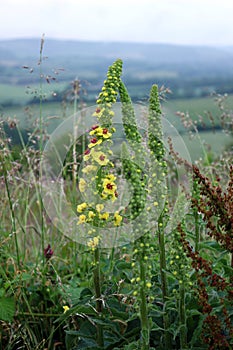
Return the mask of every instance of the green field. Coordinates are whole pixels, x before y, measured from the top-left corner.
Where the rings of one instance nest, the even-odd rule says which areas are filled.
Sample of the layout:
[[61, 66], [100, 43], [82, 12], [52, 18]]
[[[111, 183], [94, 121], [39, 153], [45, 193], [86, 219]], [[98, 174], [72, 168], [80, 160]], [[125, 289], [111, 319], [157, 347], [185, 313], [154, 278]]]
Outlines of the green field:
[[[33, 100], [34, 96], [37, 97], [39, 96], [40, 87], [38, 83], [34, 83], [27, 85], [0, 84], [0, 105], [5, 104], [24, 105], [30, 101]], [[54, 92], [60, 92], [69, 87], [69, 82], [58, 82], [60, 83], [53, 82], [52, 84], [44, 83], [42, 87], [43, 98], [52, 98]]]
[[[211, 123], [209, 117], [209, 113], [213, 116], [216, 125], [220, 125], [220, 110], [216, 102], [213, 97], [194, 98], [184, 99], [169, 99], [169, 95], [167, 100], [163, 102], [162, 107], [165, 118], [181, 133], [193, 161], [194, 160], [205, 157], [205, 151], [209, 148], [205, 145], [210, 145], [213, 154], [218, 155], [231, 143], [231, 138], [219, 130], [215, 134], [211, 128]], [[33, 129], [35, 126], [35, 121], [39, 119], [40, 115], [40, 111], [39, 104], [31, 104], [26, 107], [28, 101], [32, 100], [33, 96], [36, 96], [36, 90], [38, 93], [38, 84], [33, 84], [29, 87], [6, 84], [0, 84], [0, 104], [10, 102], [16, 105], [6, 107], [2, 106], [1, 111], [2, 118], [5, 120], [10, 120], [14, 119], [18, 120], [20, 129]], [[43, 102], [42, 109], [42, 113], [43, 119], [46, 123], [47, 132], [50, 133], [66, 118], [73, 114], [73, 108], [72, 103], [52, 102]], [[176, 114], [177, 111], [186, 113], [188, 112], [192, 120], [197, 121], [200, 126], [199, 116], [202, 116], [203, 122], [207, 126], [207, 130], [203, 130], [194, 140], [190, 140], [180, 119]], [[64, 82], [59, 84], [55, 82], [51, 84], [43, 83], [42, 90], [45, 98], [51, 98], [53, 91], [64, 91], [65, 88], [69, 87], [68, 83]], [[229, 95], [226, 102], [226, 107], [233, 110], [233, 95]]]
[[[220, 113], [214, 99], [210, 97], [206, 98], [192, 99], [169, 100], [163, 104], [163, 109], [164, 115], [169, 121], [181, 134], [191, 156], [192, 160], [194, 160], [205, 157], [205, 150], [207, 150], [209, 145], [211, 146], [211, 150], [214, 155], [219, 155], [233, 140], [223, 132], [219, 130], [214, 133], [212, 130], [202, 131], [191, 140], [185, 132], [185, 130], [180, 120], [176, 115], [176, 111], [187, 112], [189, 111], [190, 117], [194, 120], [198, 120], [198, 115], [202, 115], [206, 125], [210, 125], [207, 113], [207, 111], [212, 112], [218, 126], [219, 122], [218, 116], [219, 118]], [[66, 109], [61, 103], [44, 103], [42, 107], [42, 112], [43, 118], [46, 122], [46, 126], [49, 133], [50, 133], [66, 118], [73, 114], [73, 108], [71, 104], [66, 105]], [[29, 105], [29, 110], [26, 111], [24, 106], [17, 106], [4, 108], [3, 113], [3, 120], [16, 118], [19, 122], [20, 128], [32, 128], [36, 119], [39, 119], [39, 104]], [[228, 107], [233, 107], [233, 97], [231, 94], [227, 101]]]
[[[209, 113], [211, 113], [217, 126], [220, 122], [219, 118], [221, 114], [216, 102], [213, 97], [205, 97], [203, 98], [181, 99], [169, 100], [163, 103], [163, 110], [170, 122], [180, 130], [184, 130], [184, 129], [179, 119], [176, 115], [176, 112], [180, 112], [189, 113], [190, 117], [195, 121], [195, 120], [199, 122], [199, 116], [201, 116], [203, 120], [207, 127], [211, 127], [211, 123], [209, 117]], [[227, 109], [233, 109], [233, 95], [229, 95], [225, 104]]]
[[[218, 155], [228, 146], [232, 143], [232, 139], [223, 132], [219, 130], [214, 133], [210, 128], [210, 121], [208, 115], [209, 112], [213, 115], [216, 125], [219, 125], [220, 111], [213, 97], [203, 97], [205, 98], [168, 100], [163, 103], [163, 109], [164, 115], [175, 128], [181, 133], [185, 143], [193, 160], [205, 157], [204, 152], [208, 149], [207, 145], [211, 147], [212, 153]], [[42, 104], [42, 115], [46, 125], [47, 131], [50, 133], [66, 118], [73, 114], [73, 108], [71, 104], [66, 104], [65, 108], [62, 103], [54, 102], [50, 102]], [[21, 129], [33, 127], [33, 122], [39, 118], [40, 113], [39, 104], [29, 105], [29, 109], [25, 109], [25, 106], [20, 106], [6, 107], [2, 109], [2, 118], [6, 120], [15, 118], [19, 121], [19, 125]], [[191, 140], [187, 134], [185, 129], [176, 113], [177, 111], [184, 112], [188, 112], [193, 121], [198, 120], [200, 115], [201, 115], [205, 124], [209, 127], [206, 131], [202, 131]], [[14, 95], [16, 100], [26, 102], [27, 96], [23, 88], [13, 87], [12, 95]], [[0, 87], [1, 96], [6, 96], [11, 91], [11, 87], [3, 84]], [[227, 100], [226, 104], [229, 109], [233, 108], [233, 95], [230, 95]], [[49, 94], [52, 90], [50, 85], [45, 85], [45, 93]], [[60, 89], [64, 88], [64, 84], [58, 87], [61, 88]]]

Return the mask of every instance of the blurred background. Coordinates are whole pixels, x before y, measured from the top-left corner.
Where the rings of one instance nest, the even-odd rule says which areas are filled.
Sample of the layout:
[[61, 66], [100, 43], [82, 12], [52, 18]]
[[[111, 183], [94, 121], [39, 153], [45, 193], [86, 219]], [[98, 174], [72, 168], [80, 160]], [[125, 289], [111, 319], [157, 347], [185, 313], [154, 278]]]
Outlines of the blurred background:
[[[163, 110], [166, 116], [182, 134], [187, 132], [176, 112], [186, 113], [194, 120], [204, 142], [212, 145], [214, 152], [219, 152], [230, 144], [231, 140], [221, 128], [221, 105], [219, 109], [220, 94], [226, 97], [226, 107], [230, 112], [233, 107], [233, 30], [232, 23], [233, 3], [229, 0], [216, 1], [186, 0], [146, 0], [142, 1], [120, 0], [116, 2], [104, 0], [41, 0], [37, 3], [26, 0], [2, 0], [1, 5], [0, 38], [0, 108], [1, 118], [10, 124], [12, 120], [17, 121], [22, 129], [31, 128], [39, 113], [39, 105], [42, 97], [44, 118], [48, 120], [48, 129], [50, 133], [63, 120], [72, 113], [75, 93], [80, 107], [93, 105], [106, 74], [107, 68], [117, 57], [123, 60], [123, 79], [134, 102], [146, 104], [151, 86], [154, 82], [170, 91], [163, 103]], [[201, 151], [198, 146], [193, 145], [191, 150], [195, 157], [201, 156]]]

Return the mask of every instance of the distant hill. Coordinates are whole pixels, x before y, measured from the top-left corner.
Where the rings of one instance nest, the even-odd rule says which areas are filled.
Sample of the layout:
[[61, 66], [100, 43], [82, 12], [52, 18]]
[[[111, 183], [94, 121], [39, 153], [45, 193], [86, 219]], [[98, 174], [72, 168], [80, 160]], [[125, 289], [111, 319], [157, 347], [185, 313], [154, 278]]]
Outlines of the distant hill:
[[[221, 92], [233, 92], [233, 47], [221, 47], [187, 46], [163, 44], [153, 44], [110, 42], [92, 42], [64, 40], [45, 39], [43, 55], [48, 57], [43, 65], [47, 75], [57, 68], [64, 68], [65, 72], [59, 75], [59, 80], [70, 82], [77, 77], [88, 80], [90, 84], [89, 91], [96, 91], [103, 80], [108, 66], [117, 58], [122, 58], [124, 62], [124, 77], [134, 97], [143, 97], [145, 92], [152, 83], [164, 84], [172, 88], [174, 97], [193, 96], [202, 96], [214, 90]], [[28, 84], [38, 80], [38, 75], [27, 75], [21, 66], [26, 65], [36, 68], [39, 56], [40, 44], [40, 38], [36, 39], [21, 39], [0, 41], [0, 83]]]
[[[59, 57], [75, 56], [78, 57], [97, 57], [114, 59], [120, 56], [122, 59], [145, 60], [158, 64], [169, 63], [204, 63], [215, 64], [220, 61], [228, 63], [233, 60], [233, 47], [223, 47], [189, 46], [166, 44], [133, 43], [117, 42], [92, 42], [65, 40], [45, 39], [44, 48], [44, 54], [52, 58]], [[33, 58], [38, 57], [40, 46], [40, 39], [18, 39], [16, 40], [8, 40], [0, 41], [0, 59], [4, 59], [4, 54], [20, 58]]]

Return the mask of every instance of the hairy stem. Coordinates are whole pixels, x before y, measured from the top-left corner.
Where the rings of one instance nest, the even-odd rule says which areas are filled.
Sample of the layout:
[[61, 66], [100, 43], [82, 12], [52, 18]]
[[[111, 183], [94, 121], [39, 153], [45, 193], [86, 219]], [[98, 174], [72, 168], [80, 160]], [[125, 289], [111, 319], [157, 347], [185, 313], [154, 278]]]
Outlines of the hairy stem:
[[7, 194], [8, 200], [10, 208], [11, 224], [11, 231], [15, 241], [16, 253], [17, 259], [17, 263], [19, 269], [20, 266], [20, 262], [19, 251], [17, 235], [16, 230], [16, 221], [14, 209], [9, 187], [7, 175], [7, 172], [4, 160], [3, 161], [2, 163], [3, 165], [4, 178]]
[[187, 349], [187, 334], [186, 319], [185, 300], [185, 288], [183, 284], [181, 284], [179, 288], [180, 297], [179, 304], [179, 309], [180, 327], [180, 348], [183, 349]]
[[168, 299], [169, 294], [168, 293], [167, 281], [166, 270], [166, 261], [165, 242], [164, 231], [160, 229], [158, 231], [159, 244], [160, 260], [160, 272], [161, 280], [162, 296], [164, 307], [164, 314], [163, 318], [164, 330], [165, 348], [167, 349], [171, 349], [171, 334], [169, 333], [170, 321], [169, 316], [166, 310], [166, 302]]
[[146, 275], [144, 258], [145, 254], [143, 253], [140, 260], [140, 279], [142, 283], [140, 290], [140, 310], [141, 326], [142, 332], [141, 330], [142, 340], [141, 338], [142, 344], [142, 350], [149, 350], [150, 329], [149, 325], [148, 312], [148, 307], [147, 303], [145, 289], [146, 291]]
[[[100, 251], [98, 247], [97, 247], [94, 252], [95, 260], [94, 279], [95, 296], [96, 300], [96, 307], [97, 311], [101, 317], [101, 315], [103, 310], [103, 304], [101, 298], [101, 285], [100, 266]], [[102, 326], [98, 324], [97, 327], [97, 342], [100, 347], [103, 347], [104, 345], [103, 332]]]

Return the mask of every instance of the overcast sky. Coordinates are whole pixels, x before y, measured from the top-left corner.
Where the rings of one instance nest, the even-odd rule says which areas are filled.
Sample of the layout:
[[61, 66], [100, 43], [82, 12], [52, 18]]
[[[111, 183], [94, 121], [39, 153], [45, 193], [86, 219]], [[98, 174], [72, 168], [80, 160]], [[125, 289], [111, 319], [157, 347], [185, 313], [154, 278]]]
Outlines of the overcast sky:
[[40, 37], [44, 32], [46, 38], [74, 39], [79, 40], [122, 41], [147, 42], [156, 42], [182, 44], [215, 45], [233, 45], [233, 0], [223, 0], [219, 1], [213, 0], [35, 0], [1, 0], [0, 7], [0, 39], [4, 39], [24, 37]]

